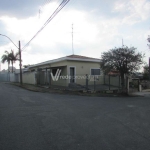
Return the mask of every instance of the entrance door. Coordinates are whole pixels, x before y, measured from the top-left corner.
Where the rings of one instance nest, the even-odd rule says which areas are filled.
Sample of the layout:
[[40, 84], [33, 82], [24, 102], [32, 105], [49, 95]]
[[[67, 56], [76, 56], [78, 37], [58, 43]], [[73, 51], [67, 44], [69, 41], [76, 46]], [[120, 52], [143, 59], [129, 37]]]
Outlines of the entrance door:
[[75, 83], [75, 68], [74, 67], [70, 67], [70, 83]]

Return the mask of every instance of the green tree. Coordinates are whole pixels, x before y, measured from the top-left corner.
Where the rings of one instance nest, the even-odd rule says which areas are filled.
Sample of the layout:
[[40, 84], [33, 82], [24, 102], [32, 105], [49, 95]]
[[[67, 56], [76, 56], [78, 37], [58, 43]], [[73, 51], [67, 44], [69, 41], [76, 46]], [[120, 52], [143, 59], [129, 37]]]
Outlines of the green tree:
[[18, 59], [19, 61], [19, 53], [18, 51], [15, 55], [13, 50], [11, 50], [11, 52], [9, 54], [10, 59], [12, 66], [12, 73], [13, 71], [13, 65]]
[[107, 52], [102, 53], [101, 68], [103, 69], [104, 73], [106, 73], [112, 69], [114, 70], [118, 70], [120, 72], [121, 78], [122, 87], [124, 87], [124, 76], [125, 74], [129, 74], [134, 72], [140, 69], [140, 67], [143, 63], [143, 55], [141, 53], [137, 53], [136, 50], [137, 49], [133, 47], [131, 48], [127, 48], [129, 47], [125, 46], [121, 48], [116, 48], [112, 49]]
[[27, 65], [22, 66], [25, 68], [27, 68], [31, 65], [29, 64]]
[[13, 64], [18, 60], [19, 60], [18, 56], [19, 58], [19, 54], [18, 51], [15, 55], [13, 50], [12, 49], [10, 53], [7, 51], [5, 51], [5, 54], [1, 57], [2, 61], [2, 63], [5, 63], [7, 60], [8, 64], [8, 72], [9, 70], [9, 66], [11, 62], [12, 65], [12, 73], [13, 71]]
[[2, 64], [3, 63], [7, 62], [8, 64], [8, 73], [9, 71], [9, 66], [11, 61], [9, 56], [9, 52], [7, 51], [6, 50], [4, 55], [2, 55], [1, 60]]

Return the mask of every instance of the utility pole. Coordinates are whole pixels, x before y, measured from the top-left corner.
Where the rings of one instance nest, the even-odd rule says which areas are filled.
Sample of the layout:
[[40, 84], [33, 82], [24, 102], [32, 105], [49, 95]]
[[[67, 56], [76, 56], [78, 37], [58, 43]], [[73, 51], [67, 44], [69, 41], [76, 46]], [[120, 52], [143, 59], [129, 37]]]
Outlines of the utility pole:
[[21, 52], [21, 44], [19, 40], [19, 58], [20, 66], [19, 64], [20, 68], [20, 83], [22, 86], [22, 65]]

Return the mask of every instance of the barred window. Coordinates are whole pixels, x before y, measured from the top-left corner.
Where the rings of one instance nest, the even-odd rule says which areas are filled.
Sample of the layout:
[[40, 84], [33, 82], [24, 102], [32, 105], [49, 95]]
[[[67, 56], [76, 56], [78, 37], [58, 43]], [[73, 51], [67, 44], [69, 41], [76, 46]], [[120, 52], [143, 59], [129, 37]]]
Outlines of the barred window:
[[100, 69], [91, 69], [91, 75], [100, 75]]

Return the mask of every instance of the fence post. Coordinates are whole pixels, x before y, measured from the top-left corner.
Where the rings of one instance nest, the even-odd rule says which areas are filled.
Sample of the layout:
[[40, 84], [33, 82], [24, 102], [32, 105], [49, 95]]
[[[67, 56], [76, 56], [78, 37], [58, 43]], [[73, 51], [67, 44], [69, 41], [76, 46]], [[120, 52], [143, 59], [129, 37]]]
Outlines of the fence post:
[[96, 85], [95, 78], [95, 74], [94, 76], [94, 92], [96, 89]]
[[110, 74], [109, 76], [109, 91], [110, 89]]
[[51, 85], [51, 70], [50, 68], [49, 75], [49, 88]]
[[35, 84], [37, 87], [38, 83], [38, 74], [36, 69], [35, 71]]
[[129, 94], [129, 79], [130, 78], [126, 77], [126, 81], [127, 79], [126, 84], [127, 90], [127, 94]]
[[104, 75], [104, 86], [105, 84], [105, 73]]
[[119, 90], [120, 88], [120, 75], [118, 75], [119, 79]]
[[140, 81], [140, 79], [138, 79], [138, 91], [141, 92]]
[[88, 90], [88, 75], [86, 73], [86, 90]]
[[46, 71], [44, 75], [45, 83], [46, 86], [47, 84], [47, 69], [46, 67]]

